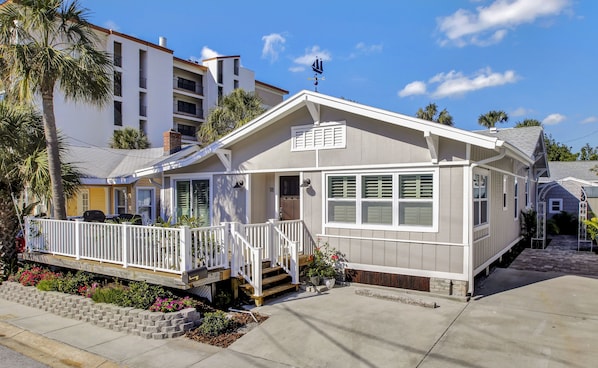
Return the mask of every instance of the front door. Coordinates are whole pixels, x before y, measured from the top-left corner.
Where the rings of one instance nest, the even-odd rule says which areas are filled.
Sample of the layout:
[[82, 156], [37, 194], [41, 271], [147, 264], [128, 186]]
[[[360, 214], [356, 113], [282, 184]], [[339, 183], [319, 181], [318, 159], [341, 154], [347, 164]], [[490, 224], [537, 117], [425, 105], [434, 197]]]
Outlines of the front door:
[[282, 220], [295, 220], [300, 219], [300, 195], [299, 176], [280, 176], [279, 182], [280, 194], [279, 219]]

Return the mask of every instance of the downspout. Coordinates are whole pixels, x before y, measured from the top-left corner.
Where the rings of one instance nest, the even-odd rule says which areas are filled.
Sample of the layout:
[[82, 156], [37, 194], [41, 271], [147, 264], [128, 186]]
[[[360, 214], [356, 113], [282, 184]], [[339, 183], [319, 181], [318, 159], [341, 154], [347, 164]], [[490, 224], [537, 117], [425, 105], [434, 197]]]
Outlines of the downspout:
[[500, 149], [500, 154], [471, 164], [469, 174], [470, 178], [469, 183], [469, 196], [471, 200], [469, 202], [469, 208], [468, 212], [469, 214], [468, 224], [469, 228], [469, 249], [468, 292], [469, 297], [473, 296], [474, 290], [474, 271], [473, 248], [474, 243], [473, 238], [473, 220], [472, 222], [473, 214], [473, 171], [476, 167], [500, 160], [506, 156], [506, 151], [505, 147]]

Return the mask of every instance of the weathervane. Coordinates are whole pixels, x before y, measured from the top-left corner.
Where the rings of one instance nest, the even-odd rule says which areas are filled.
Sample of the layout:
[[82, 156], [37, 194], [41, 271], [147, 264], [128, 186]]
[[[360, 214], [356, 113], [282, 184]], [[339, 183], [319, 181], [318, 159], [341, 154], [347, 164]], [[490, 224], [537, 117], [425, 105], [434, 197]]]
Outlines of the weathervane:
[[[310, 80], [314, 80], [315, 92], [318, 92], [317, 88], [319, 80], [318, 75], [321, 75], [323, 72], [323, 63], [321, 58], [318, 59], [316, 56], [316, 59], [312, 65], [312, 69], [314, 72], [314, 77], [312, 78], [307, 78]], [[325, 80], [325, 78], [321, 76], [320, 80]]]

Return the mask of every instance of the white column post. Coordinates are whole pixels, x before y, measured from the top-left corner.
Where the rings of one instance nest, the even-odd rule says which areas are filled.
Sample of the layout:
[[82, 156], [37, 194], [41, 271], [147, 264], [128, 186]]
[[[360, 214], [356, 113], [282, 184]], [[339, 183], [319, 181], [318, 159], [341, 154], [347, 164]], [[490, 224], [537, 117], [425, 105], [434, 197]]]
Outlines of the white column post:
[[180, 267], [181, 267], [180, 271], [188, 271], [192, 269], [192, 257], [191, 246], [192, 248], [191, 239], [191, 234], [189, 226], [180, 226], [180, 252], [181, 262]]
[[131, 223], [129, 222], [125, 222], [121, 224], [122, 226], [122, 257], [123, 267], [126, 268], [128, 267], [128, 259], [130, 244], [131, 243], [130, 228]]
[[75, 256], [76, 260], [80, 260], [81, 254], [82, 233], [83, 219], [75, 219]]
[[292, 282], [294, 284], [298, 284], [299, 282], [299, 260], [298, 262], [299, 254], [299, 249], [298, 242], [294, 240], [291, 244], [291, 258], [290, 262]]
[[[234, 270], [235, 258], [235, 249], [232, 245], [231, 243], [230, 228], [230, 224], [225, 222], [221, 224], [224, 226], [223, 231], [223, 239], [225, 256], [227, 261], [226, 264], [229, 268], [233, 268]], [[228, 256], [229, 252], [231, 254], [231, 258], [229, 262], [228, 260]], [[231, 276], [232, 278], [232, 273]]]

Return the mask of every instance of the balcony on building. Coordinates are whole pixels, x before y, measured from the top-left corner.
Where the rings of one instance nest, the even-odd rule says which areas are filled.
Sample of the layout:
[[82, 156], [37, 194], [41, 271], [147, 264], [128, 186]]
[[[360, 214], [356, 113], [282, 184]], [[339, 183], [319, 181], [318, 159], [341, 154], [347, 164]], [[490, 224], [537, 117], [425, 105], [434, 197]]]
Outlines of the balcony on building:
[[174, 113], [183, 115], [199, 119], [203, 119], [203, 109], [197, 105], [193, 103], [185, 101], [177, 100], [174, 106]]
[[203, 87], [201, 83], [197, 83], [196, 81], [180, 77], [175, 77], [174, 83], [173, 87], [178, 90], [184, 92], [188, 92], [193, 94], [202, 95], [203, 97]]

